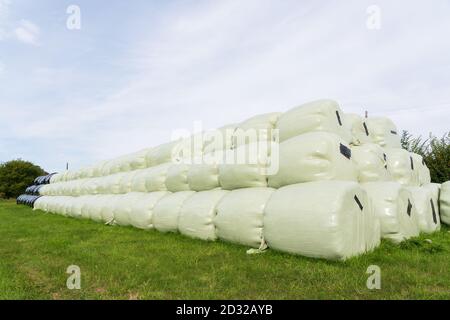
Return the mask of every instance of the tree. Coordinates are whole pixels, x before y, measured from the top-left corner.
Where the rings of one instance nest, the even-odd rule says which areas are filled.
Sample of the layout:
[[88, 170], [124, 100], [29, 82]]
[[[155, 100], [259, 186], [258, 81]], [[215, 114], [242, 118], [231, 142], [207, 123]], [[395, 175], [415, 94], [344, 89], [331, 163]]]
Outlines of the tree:
[[35, 178], [42, 175], [45, 175], [46, 173], [42, 168], [30, 162], [18, 159], [7, 162], [0, 164], [0, 197], [7, 198], [13, 198], [17, 197], [21, 194], [23, 194], [25, 190], [28, 186], [32, 185]]
[[402, 137], [401, 139], [402, 147], [407, 150], [421, 155], [430, 170], [431, 180], [436, 183], [442, 183], [450, 180], [450, 132], [448, 132], [439, 138], [431, 134], [428, 139], [424, 139], [421, 137], [414, 137], [406, 131], [403, 131]]

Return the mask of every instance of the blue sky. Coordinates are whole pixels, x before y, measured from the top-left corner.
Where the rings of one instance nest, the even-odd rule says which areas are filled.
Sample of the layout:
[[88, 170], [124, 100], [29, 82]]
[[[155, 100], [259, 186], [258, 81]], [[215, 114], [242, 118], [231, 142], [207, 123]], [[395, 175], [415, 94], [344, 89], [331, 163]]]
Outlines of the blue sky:
[[[287, 0], [146, 1], [142, 0], [122, 1], [0, 0], [0, 162], [20, 157], [35, 162], [49, 171], [62, 171], [67, 161], [75, 168], [168, 141], [173, 131], [182, 128], [192, 130], [194, 121], [202, 121], [204, 128], [208, 129], [243, 120], [255, 114], [274, 111], [285, 111], [297, 105], [314, 99], [331, 98], [339, 101], [344, 111], [388, 116], [396, 122], [400, 130], [407, 129], [415, 134], [426, 135], [430, 132], [440, 135], [449, 130], [450, 116], [450, 0], [421, 1], [309, 1]], [[69, 30], [66, 26], [68, 5], [77, 5], [81, 10], [81, 30]], [[366, 27], [371, 14], [366, 9], [375, 4], [380, 11], [380, 29]]]

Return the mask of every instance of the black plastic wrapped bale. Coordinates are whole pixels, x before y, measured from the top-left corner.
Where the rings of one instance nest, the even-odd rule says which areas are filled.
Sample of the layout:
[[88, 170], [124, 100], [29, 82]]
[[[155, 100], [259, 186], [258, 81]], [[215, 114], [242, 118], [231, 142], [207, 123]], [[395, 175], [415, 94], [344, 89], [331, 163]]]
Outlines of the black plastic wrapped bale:
[[24, 195], [20, 195], [16, 200], [16, 203], [19, 205], [26, 205], [32, 207], [33, 207], [36, 200], [42, 196], [31, 195], [23, 194]]

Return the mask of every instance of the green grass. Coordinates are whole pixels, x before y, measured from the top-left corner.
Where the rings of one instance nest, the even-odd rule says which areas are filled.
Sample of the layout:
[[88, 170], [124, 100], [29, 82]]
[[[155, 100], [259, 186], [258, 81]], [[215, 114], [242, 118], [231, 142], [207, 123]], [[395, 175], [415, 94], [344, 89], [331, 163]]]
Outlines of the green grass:
[[[86, 220], [78, 220], [37, 212], [9, 201], [0, 201], [0, 299], [334, 299], [450, 299], [450, 235], [448, 227], [438, 233], [419, 237], [397, 246], [383, 241], [381, 247], [369, 254], [342, 262], [334, 262], [312, 259], [280, 253], [270, 250], [260, 255], [246, 255], [246, 247], [221, 242], [209, 243], [184, 237], [177, 234], [162, 234], [156, 231], [145, 231], [129, 228], [107, 226]], [[382, 290], [370, 290], [366, 288], [367, 268], [371, 265], [379, 265], [382, 273]], [[69, 265], [78, 265], [81, 269], [81, 290], [69, 290], [66, 286], [67, 277], [66, 270]]]

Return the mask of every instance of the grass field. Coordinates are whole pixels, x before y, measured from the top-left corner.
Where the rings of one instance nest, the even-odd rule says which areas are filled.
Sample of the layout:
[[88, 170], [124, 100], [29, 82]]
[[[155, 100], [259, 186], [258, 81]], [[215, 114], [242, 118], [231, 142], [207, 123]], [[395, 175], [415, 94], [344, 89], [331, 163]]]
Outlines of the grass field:
[[[220, 242], [210, 243], [191, 239], [175, 234], [162, 234], [156, 231], [145, 231], [129, 228], [107, 226], [86, 220], [78, 220], [37, 212], [9, 201], [0, 201], [0, 299], [384, 299], [388, 298], [399, 299], [450, 299], [450, 235], [448, 227], [436, 234], [423, 236], [398, 246], [385, 242], [375, 252], [343, 262], [332, 262], [289, 255], [269, 250], [263, 254], [246, 255], [246, 247]], [[369, 290], [366, 286], [367, 277], [366, 270], [369, 265], [377, 265], [381, 268], [382, 290]], [[66, 270], [69, 265], [78, 265], [81, 269], [81, 290], [68, 290], [66, 284], [67, 277]]]

